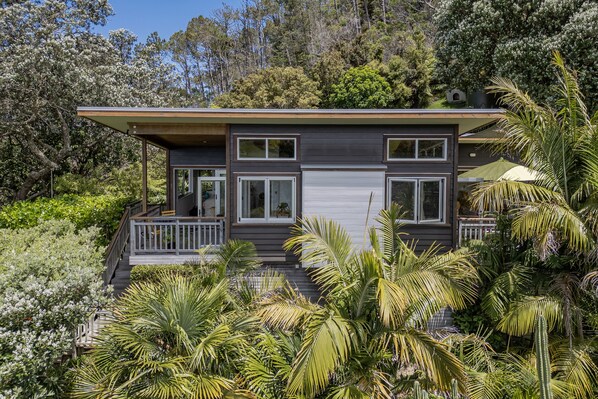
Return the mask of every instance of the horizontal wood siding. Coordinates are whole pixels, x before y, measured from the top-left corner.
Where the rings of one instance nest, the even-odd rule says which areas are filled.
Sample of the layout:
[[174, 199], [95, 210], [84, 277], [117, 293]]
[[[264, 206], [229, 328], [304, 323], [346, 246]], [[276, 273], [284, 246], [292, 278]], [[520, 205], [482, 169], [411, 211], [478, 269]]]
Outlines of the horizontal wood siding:
[[[282, 244], [289, 236], [289, 226], [269, 225], [245, 225], [236, 223], [237, 185], [237, 176], [252, 174], [286, 174], [298, 177], [297, 190], [297, 217], [302, 215], [302, 184], [301, 179], [308, 171], [301, 172], [301, 165], [354, 165], [387, 167], [386, 177], [401, 175], [407, 176], [432, 175], [446, 177], [447, 191], [447, 221], [452, 221], [454, 217], [454, 206], [456, 197], [454, 180], [457, 152], [454, 146], [457, 136], [457, 130], [454, 125], [436, 125], [424, 126], [418, 125], [384, 126], [288, 125], [231, 125], [229, 140], [230, 171], [228, 191], [231, 195], [233, 212], [229, 214], [233, 221], [230, 231], [231, 238], [248, 239], [254, 242], [260, 253], [268, 255], [282, 250]], [[298, 156], [296, 161], [238, 161], [236, 143], [239, 136], [292, 136], [297, 138]], [[447, 137], [447, 161], [415, 161], [399, 162], [386, 160], [386, 138], [394, 136], [413, 137]], [[410, 239], [419, 240], [418, 250], [425, 248], [433, 242], [449, 247], [454, 245], [454, 227], [451, 223], [405, 226], [405, 231], [410, 233]], [[382, 189], [383, 195], [383, 202], [386, 206], [386, 180]], [[294, 256], [287, 254], [288, 261], [297, 261]], [[321, 207], [325, 211], [326, 203]]]
[[196, 147], [173, 149], [170, 150], [170, 163], [171, 167], [184, 166], [194, 166], [198, 165], [203, 166], [222, 166], [226, 165], [226, 150], [224, 146], [220, 147]]
[[296, 129], [292, 132], [284, 128], [273, 126], [256, 126], [230, 125], [231, 132], [229, 139], [230, 175], [228, 182], [228, 190], [230, 194], [232, 211], [228, 214], [231, 219], [230, 238], [252, 241], [256, 246], [259, 255], [266, 259], [271, 258], [281, 258], [290, 263], [298, 263], [297, 257], [291, 253], [287, 253], [282, 249], [284, 241], [290, 237], [291, 224], [248, 224], [238, 223], [237, 205], [238, 201], [238, 185], [237, 181], [239, 176], [254, 175], [259, 176], [270, 175], [280, 175], [296, 177], [296, 208], [297, 219], [301, 216], [301, 192], [300, 163], [299, 159], [294, 161], [279, 161], [275, 160], [261, 161], [237, 160], [237, 138], [249, 135], [253, 137], [262, 135], [268, 129], [269, 135], [274, 134], [281, 136], [291, 136], [297, 138], [297, 150], [300, 145], [299, 136]]
[[442, 225], [406, 225], [402, 230], [408, 234], [402, 238], [406, 241], [413, 241], [416, 251], [419, 252], [426, 250], [434, 243], [441, 246], [445, 249], [453, 247], [453, 226], [444, 224]]

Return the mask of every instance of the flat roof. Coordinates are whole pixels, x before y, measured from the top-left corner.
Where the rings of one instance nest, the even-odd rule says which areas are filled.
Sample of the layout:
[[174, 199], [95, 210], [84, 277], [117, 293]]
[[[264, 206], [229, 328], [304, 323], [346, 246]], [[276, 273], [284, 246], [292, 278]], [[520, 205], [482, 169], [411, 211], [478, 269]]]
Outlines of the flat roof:
[[130, 124], [285, 124], [303, 124], [390, 125], [418, 125], [425, 124], [458, 125], [460, 134], [492, 123], [504, 116], [504, 111], [500, 109], [227, 109], [205, 108], [147, 108], [113, 107], [77, 107], [78, 115], [124, 133], [128, 131]]

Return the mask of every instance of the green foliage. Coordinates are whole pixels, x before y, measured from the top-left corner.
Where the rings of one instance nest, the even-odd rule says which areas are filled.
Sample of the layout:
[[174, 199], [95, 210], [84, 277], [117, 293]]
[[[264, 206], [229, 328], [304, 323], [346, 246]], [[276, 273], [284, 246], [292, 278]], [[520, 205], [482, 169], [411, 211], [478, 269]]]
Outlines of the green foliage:
[[[479, 303], [475, 303], [465, 309], [454, 311], [452, 315], [455, 327], [464, 334], [476, 334], [485, 331], [492, 331], [491, 333], [486, 335], [484, 338], [490, 345], [498, 351], [502, 351], [507, 350], [509, 342], [509, 335], [493, 330], [497, 324], [485, 313], [483, 311]], [[486, 288], [482, 285], [481, 290], [482, 292]]]
[[392, 87], [394, 100], [393, 105], [394, 108], [426, 108], [430, 103], [432, 97], [431, 86], [432, 76], [434, 69], [435, 60], [432, 49], [425, 44], [425, 37], [419, 32], [414, 34], [405, 49], [401, 51], [399, 55], [392, 56], [388, 63], [388, 74], [387, 79]]
[[62, 1], [37, 1], [0, 2], [0, 13], [3, 24], [0, 34], [0, 97], [2, 101], [0, 105], [0, 147], [18, 147], [14, 151], [0, 149], [0, 156], [18, 156], [17, 160], [0, 159], [1, 164], [9, 167], [2, 172], [10, 177], [3, 181], [0, 202], [26, 199], [49, 193], [51, 174], [59, 175], [67, 173], [87, 175], [97, 168], [110, 168], [124, 164], [130, 159], [134, 144], [133, 140], [104, 127], [76, 116], [76, 107], [87, 105], [126, 106], [161, 106], [172, 100], [172, 92], [174, 67], [165, 63], [160, 50], [161, 41], [151, 36], [146, 43], [134, 46], [132, 36], [123, 30], [112, 32], [109, 39], [94, 31], [96, 26], [104, 24], [112, 11], [108, 2]]
[[125, 207], [130, 201], [127, 197], [116, 197], [108, 195], [93, 196], [64, 195], [53, 199], [47, 198], [41, 198], [31, 201], [19, 201], [4, 207], [0, 211], [0, 228], [16, 229], [33, 227], [43, 221], [57, 219], [70, 221], [79, 230], [95, 226], [99, 227], [98, 243], [103, 246], [108, 243], [117, 227]]
[[[262, 341], [271, 335], [262, 328], [251, 311], [259, 301], [281, 290], [290, 290], [281, 276], [265, 273], [245, 274], [254, 269], [257, 260], [244, 258], [256, 251], [254, 245], [234, 240], [226, 249], [211, 251], [211, 260], [203, 259], [207, 252], [202, 253], [197, 264], [182, 266], [145, 266], [133, 268], [135, 281], [115, 303], [116, 320], [102, 331], [102, 341], [74, 372], [72, 397], [79, 398], [116, 397], [205, 398], [248, 397], [248, 382], [238, 377], [245, 371], [251, 370], [248, 379], [261, 371], [247, 368], [258, 360], [263, 360], [262, 354], [273, 347]], [[275, 348], [267, 354], [282, 359], [284, 338], [270, 342]], [[218, 278], [208, 279], [201, 273], [209, 267], [219, 270]], [[193, 278], [188, 278], [192, 272], [197, 272]]]
[[476, 274], [466, 251], [440, 253], [437, 246], [417, 255], [412, 246], [401, 239], [400, 209], [394, 203], [389, 210], [382, 211], [377, 219], [379, 227], [368, 230], [372, 249], [357, 250], [346, 231], [336, 223], [322, 218], [308, 218], [293, 229], [293, 237], [285, 243], [285, 249], [295, 251], [306, 265], [313, 267], [312, 276], [324, 293], [321, 304], [307, 306], [299, 299], [284, 293], [267, 298], [258, 309], [258, 314], [270, 329], [294, 332], [301, 335], [302, 341], [289, 373], [286, 391], [288, 395], [312, 397], [371, 397], [390, 398], [395, 393], [394, 388], [405, 375], [397, 376], [396, 371], [401, 365], [410, 364], [422, 372], [435, 388], [448, 392], [452, 378], [463, 380], [464, 370], [456, 357], [425, 331], [427, 320], [442, 307], [463, 308], [474, 299]]
[[332, 92], [330, 96], [330, 102], [336, 108], [356, 109], [365, 108], [386, 108], [390, 106], [393, 99], [392, 89], [387, 80], [376, 70], [369, 66], [361, 66], [363, 67], [352, 68], [342, 75], [339, 82], [332, 86]]
[[[92, 195], [96, 196], [105, 195], [135, 199], [141, 199], [142, 193], [142, 167], [141, 162], [133, 162], [127, 165], [104, 172], [102, 168], [95, 169], [89, 174], [85, 175], [68, 173], [55, 178], [55, 193], [62, 194]], [[166, 162], [165, 151], [152, 146], [148, 146], [148, 203], [153, 204], [161, 204], [166, 202]]]
[[467, 90], [481, 89], [488, 85], [493, 77], [500, 76], [510, 79], [532, 96], [543, 101], [552, 101], [554, 98], [549, 86], [556, 81], [551, 71], [549, 58], [552, 51], [558, 50], [568, 59], [571, 67], [578, 71], [580, 85], [587, 96], [587, 103], [591, 110], [598, 108], [598, 80], [595, 70], [598, 60], [596, 52], [586, 50], [598, 46], [598, 4], [592, 0], [535, 1], [500, 1], [490, 2], [483, 0], [450, 0], [440, 2], [435, 19], [438, 31], [436, 40], [439, 76], [447, 85]]
[[38, 397], [50, 397], [59, 393], [64, 377], [55, 375], [62, 370], [55, 367], [55, 362], [71, 348], [73, 328], [85, 320], [92, 309], [106, 304], [100, 275], [103, 265], [103, 253], [94, 243], [98, 229], [84, 229], [78, 232], [73, 224], [66, 221], [46, 221], [37, 226], [18, 230], [0, 229], [0, 397], [23, 399]]
[[130, 278], [131, 284], [145, 282], [158, 283], [166, 277], [164, 276], [171, 276], [192, 277], [194, 274], [194, 269], [192, 265], [186, 264], [174, 264], [172, 265], [137, 265], [132, 268]]
[[492, 91], [503, 94], [501, 99], [509, 110], [501, 126], [506, 138], [499, 149], [518, 155], [524, 165], [538, 172], [539, 176], [534, 183], [503, 181], [480, 184], [475, 194], [475, 205], [510, 215], [509, 237], [502, 241], [508, 245], [495, 247], [497, 256], [508, 256], [512, 262], [518, 255], [522, 263], [511, 262], [511, 268], [498, 276], [482, 304], [490, 316], [498, 320], [498, 329], [516, 335], [527, 335], [533, 331], [537, 316], [541, 314], [546, 318], [550, 330], [562, 328], [567, 336], [580, 335], [580, 327], [583, 323], [583, 313], [580, 307], [580, 282], [588, 269], [594, 265], [593, 257], [598, 235], [598, 150], [598, 135], [597, 114], [593, 116], [589, 114], [575, 76], [565, 65], [560, 55], [556, 54], [554, 63], [558, 70], [559, 84], [551, 89], [558, 96], [555, 101], [558, 108], [538, 104], [510, 80], [496, 79]]
[[319, 103], [321, 94], [316, 82], [307, 77], [301, 68], [284, 67], [271, 67], [249, 75], [237, 81], [231, 91], [215, 99], [213, 105], [222, 108], [316, 108]]
[[286, 0], [282, 1], [257, 0], [249, 2], [241, 2], [239, 6], [228, 5], [216, 10], [212, 17], [200, 16], [192, 18], [184, 31], [177, 32], [170, 38], [168, 46], [171, 57], [180, 72], [181, 90], [185, 95], [187, 104], [206, 106], [215, 98], [231, 90], [239, 79], [270, 67], [286, 67], [303, 68], [312, 78], [318, 82], [323, 93], [321, 107], [330, 109], [329, 96], [331, 86], [347, 68], [365, 65], [373, 61], [386, 62], [394, 55], [401, 55], [411, 44], [414, 29], [425, 33], [426, 43], [430, 43], [434, 30], [431, 23], [435, 2], [423, 2], [411, 0], [355, 1]]

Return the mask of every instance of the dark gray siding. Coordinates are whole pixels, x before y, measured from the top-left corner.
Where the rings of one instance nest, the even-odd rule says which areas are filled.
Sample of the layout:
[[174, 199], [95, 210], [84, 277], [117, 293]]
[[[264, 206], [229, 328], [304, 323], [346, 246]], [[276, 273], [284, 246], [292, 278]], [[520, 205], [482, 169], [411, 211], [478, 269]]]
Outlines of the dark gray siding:
[[[423, 174], [447, 177], [447, 210], [446, 219], [448, 223], [410, 226], [404, 227], [412, 239], [418, 240], [418, 249], [422, 249], [435, 242], [451, 248], [455, 241], [455, 229], [452, 221], [454, 217], [455, 185], [458, 152], [454, 145], [456, 141], [456, 128], [451, 125], [411, 126], [380, 126], [280, 125], [231, 125], [229, 138], [230, 166], [229, 190], [233, 212], [229, 214], [232, 221], [230, 232], [230, 238], [249, 239], [255, 243], [261, 255], [283, 255], [282, 244], [289, 236], [289, 226], [271, 225], [248, 225], [236, 223], [237, 177], [244, 174], [286, 174], [300, 177], [302, 164], [387, 165], [387, 176], [418, 176]], [[273, 161], [261, 162], [236, 160], [236, 141], [239, 136], [273, 136], [291, 135], [297, 138], [298, 154], [297, 161]], [[415, 137], [446, 137], [448, 146], [447, 161], [412, 161], [404, 162], [386, 161], [386, 138], [394, 136]], [[301, 216], [301, 182], [298, 178], [297, 187], [297, 217]], [[294, 255], [286, 254], [288, 262], [296, 262]]]
[[220, 147], [194, 147], [174, 149], [170, 149], [170, 163], [171, 167], [182, 166], [224, 166], [226, 163], [226, 150], [224, 146]]
[[[465, 171], [470, 169], [490, 163], [502, 158], [509, 160], [516, 163], [518, 160], [506, 154], [496, 154], [489, 144], [479, 144], [459, 143], [459, 155], [458, 166], [461, 171]], [[474, 158], [469, 154], [475, 154]]]
[[301, 197], [300, 160], [292, 161], [237, 161], [237, 137], [244, 135], [259, 136], [265, 133], [269, 136], [275, 135], [282, 136], [290, 135], [297, 139], [297, 148], [300, 148], [300, 137], [297, 129], [290, 131], [292, 127], [270, 126], [252, 126], [231, 125], [231, 133], [229, 137], [230, 159], [230, 173], [228, 189], [230, 194], [230, 238], [237, 239], [250, 240], [255, 244], [259, 254], [266, 259], [271, 257], [280, 258], [285, 258], [286, 262], [293, 263], [298, 261], [294, 255], [285, 252], [282, 248], [284, 242], [290, 235], [290, 224], [241, 224], [237, 222], [238, 218], [237, 210], [238, 188], [237, 180], [239, 176], [251, 174], [259, 175], [274, 174], [282, 174], [296, 177], [297, 209], [297, 217], [301, 216]]

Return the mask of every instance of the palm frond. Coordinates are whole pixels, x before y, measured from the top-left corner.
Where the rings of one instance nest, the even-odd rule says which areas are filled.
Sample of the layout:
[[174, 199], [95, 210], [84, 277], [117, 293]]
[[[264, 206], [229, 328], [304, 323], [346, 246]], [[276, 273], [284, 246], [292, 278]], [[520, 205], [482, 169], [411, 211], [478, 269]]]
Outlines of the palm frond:
[[413, 364], [417, 365], [436, 386], [442, 390], [450, 390], [452, 380], [455, 379], [463, 386], [466, 380], [463, 364], [450, 352], [445, 344], [432, 338], [431, 336], [424, 332], [416, 329], [406, 329], [406, 330], [389, 333], [388, 336], [395, 354], [398, 358], [400, 363], [408, 365]]
[[310, 318], [301, 348], [294, 361], [288, 384], [288, 392], [292, 395], [303, 395], [312, 397], [319, 393], [328, 385], [331, 374], [341, 364], [347, 361], [354, 346], [353, 337], [354, 339], [353, 329], [348, 321], [344, 319], [334, 312], [327, 309], [323, 309], [313, 314]]
[[554, 298], [546, 296], [524, 296], [511, 303], [508, 310], [498, 324], [497, 329], [510, 335], [521, 336], [531, 334], [535, 329], [535, 323], [539, 315], [543, 315], [546, 319], [549, 331], [562, 326], [563, 317], [562, 308], [562, 303], [558, 300]]
[[306, 297], [296, 293], [289, 285], [285, 290], [279, 293], [263, 298], [258, 304], [256, 315], [267, 325], [274, 328], [286, 330], [293, 330], [303, 325], [315, 311], [321, 310], [319, 306], [310, 302]]
[[482, 299], [481, 307], [493, 320], [498, 320], [504, 316], [511, 302], [519, 296], [525, 293], [525, 289], [531, 280], [532, 270], [527, 266], [520, 264], [516, 264], [510, 269], [495, 277], [486, 293]]
[[473, 206], [488, 211], [501, 212], [509, 207], [523, 203], [538, 203], [542, 202], [558, 204], [567, 204], [563, 197], [558, 193], [546, 188], [524, 182], [503, 180], [501, 181], [480, 183], [473, 193]]
[[343, 279], [347, 279], [347, 264], [351, 259], [354, 250], [351, 238], [347, 231], [334, 221], [322, 218], [314, 217], [302, 220], [298, 225], [293, 228], [293, 236], [285, 242], [283, 248], [288, 251], [293, 250], [300, 256], [300, 260], [309, 267], [314, 267], [314, 280], [323, 290], [331, 290], [343, 285]]

